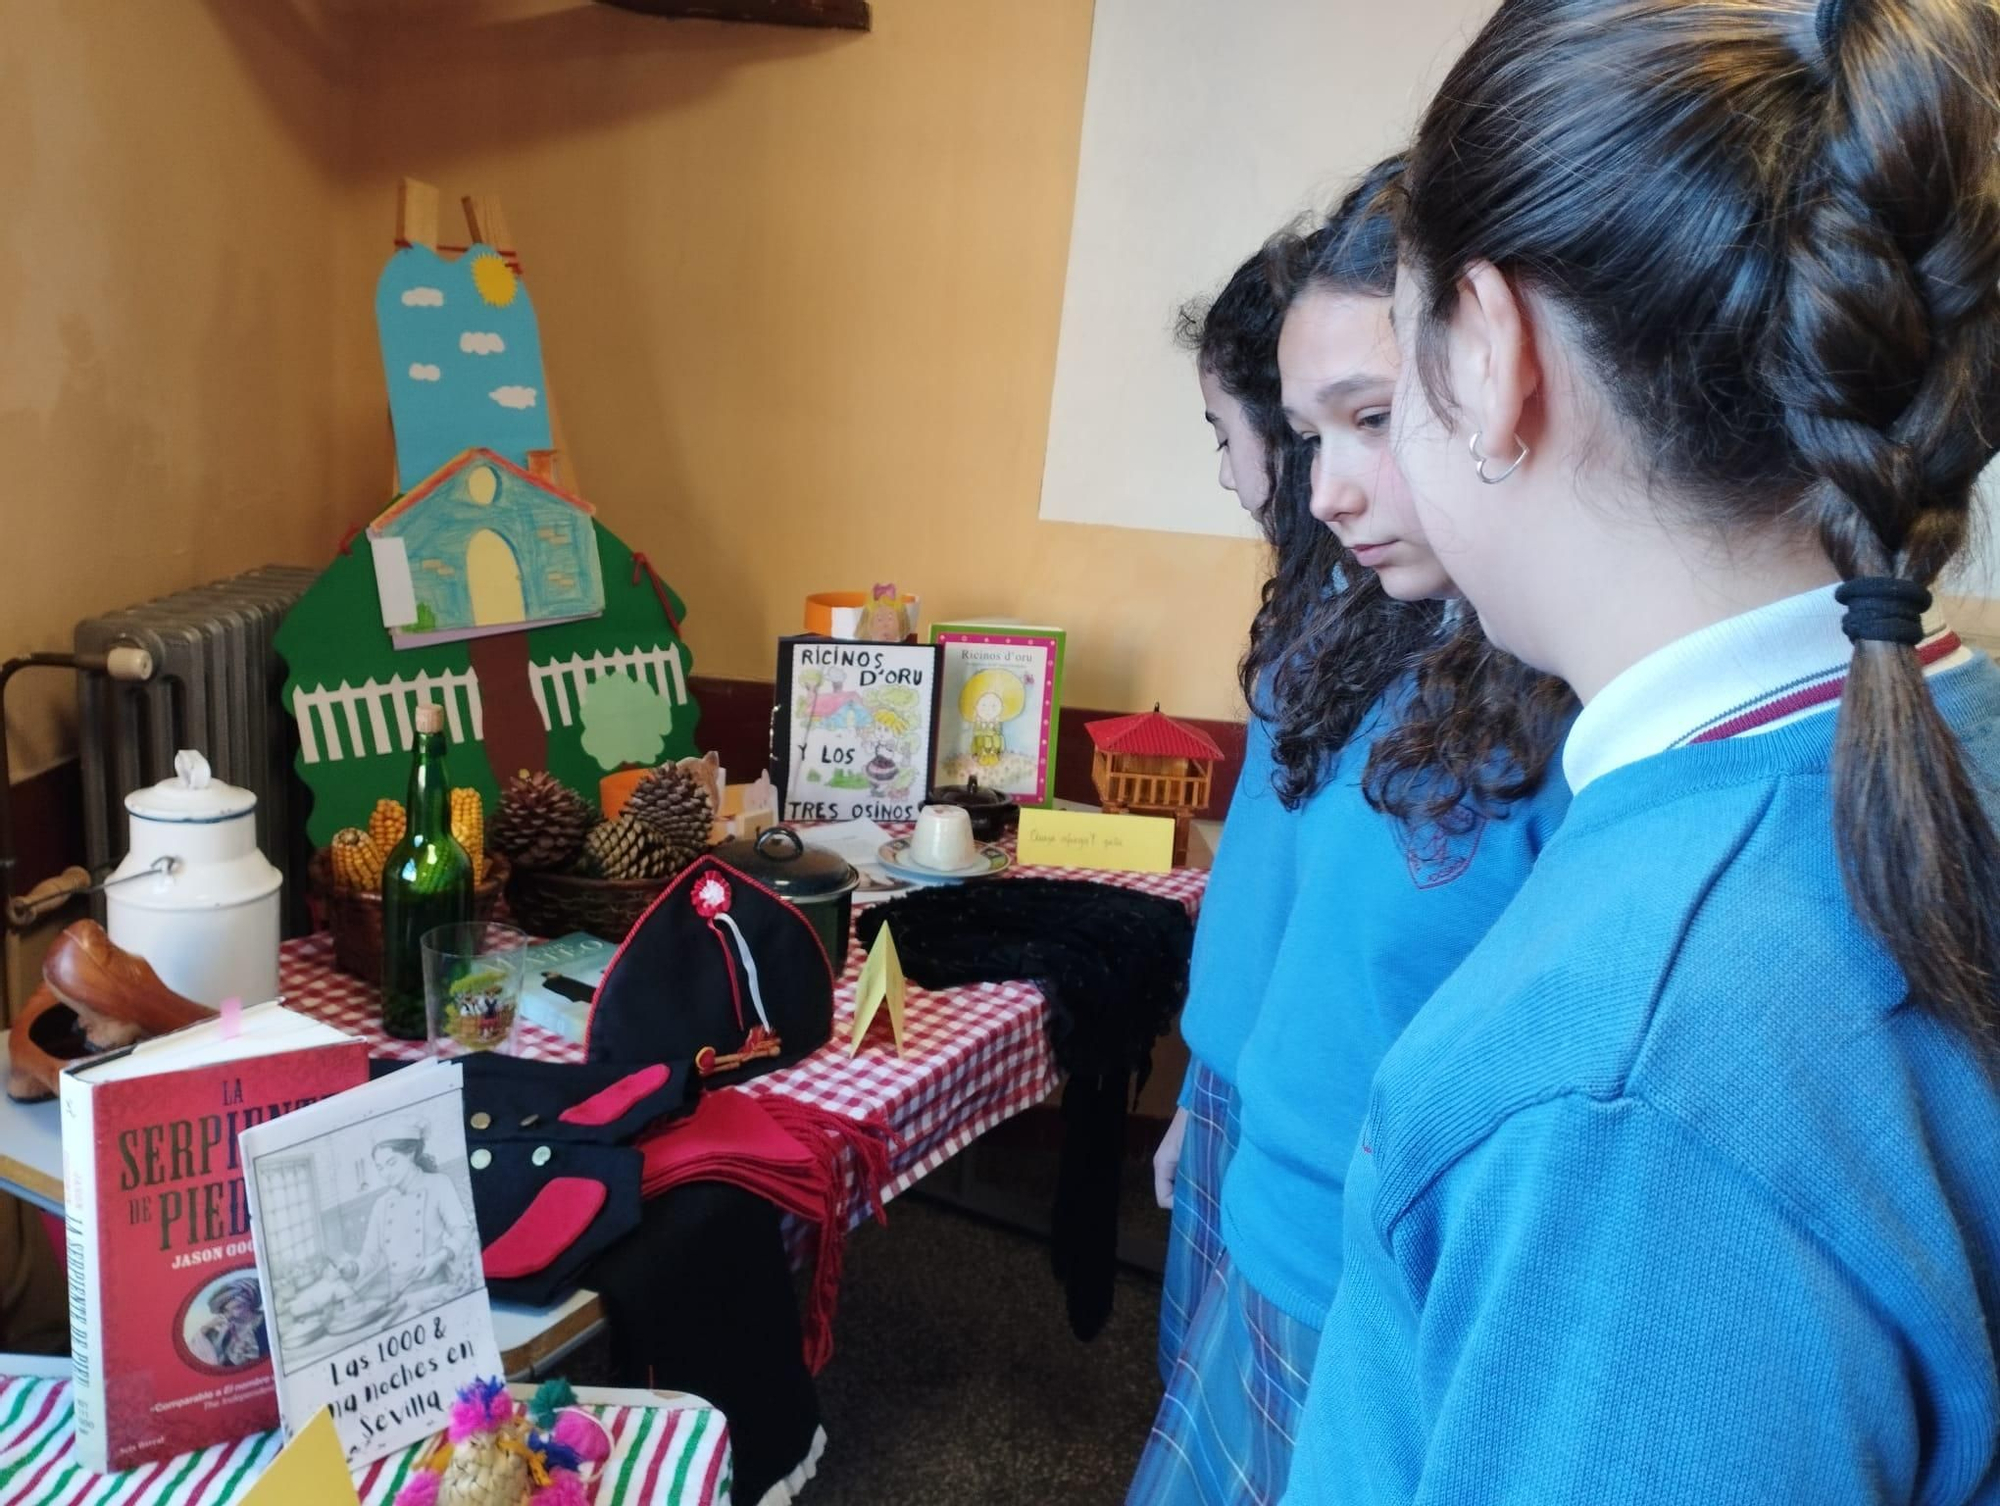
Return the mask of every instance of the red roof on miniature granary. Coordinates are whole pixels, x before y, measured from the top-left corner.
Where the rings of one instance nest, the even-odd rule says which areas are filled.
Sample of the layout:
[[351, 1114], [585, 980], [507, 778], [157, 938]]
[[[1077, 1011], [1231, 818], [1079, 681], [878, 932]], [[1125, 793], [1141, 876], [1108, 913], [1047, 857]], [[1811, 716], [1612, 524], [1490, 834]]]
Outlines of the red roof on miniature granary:
[[1161, 713], [1156, 709], [1151, 712], [1104, 719], [1086, 724], [1086, 730], [1098, 750], [1116, 754], [1151, 757], [1203, 759], [1221, 759], [1224, 755], [1218, 744], [1204, 732]]

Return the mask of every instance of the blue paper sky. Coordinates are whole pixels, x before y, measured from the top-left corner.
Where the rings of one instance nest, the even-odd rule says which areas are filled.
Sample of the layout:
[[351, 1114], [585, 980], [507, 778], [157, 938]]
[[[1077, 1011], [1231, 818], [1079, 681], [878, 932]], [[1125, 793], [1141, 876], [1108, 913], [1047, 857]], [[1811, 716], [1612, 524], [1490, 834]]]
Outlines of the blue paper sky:
[[410, 246], [391, 256], [378, 281], [376, 307], [380, 344], [390, 400], [401, 487], [410, 489], [464, 449], [483, 445], [524, 466], [529, 451], [552, 447], [537, 322], [527, 290], [490, 248], [479, 245], [452, 261], [424, 246]]

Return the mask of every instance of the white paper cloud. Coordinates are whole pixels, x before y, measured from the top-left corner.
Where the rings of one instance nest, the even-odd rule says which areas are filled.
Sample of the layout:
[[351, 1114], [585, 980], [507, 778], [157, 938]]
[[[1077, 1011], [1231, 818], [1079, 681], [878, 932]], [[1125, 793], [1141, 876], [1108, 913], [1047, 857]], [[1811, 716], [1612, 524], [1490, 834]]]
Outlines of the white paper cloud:
[[497, 333], [487, 333], [468, 331], [461, 334], [459, 344], [460, 352], [477, 355], [495, 355], [503, 352], [505, 347], [502, 337]]
[[444, 303], [444, 295], [440, 289], [428, 287], [412, 287], [401, 293], [401, 301], [405, 306], [420, 307], [442, 307]]
[[434, 364], [413, 363], [409, 368], [408, 374], [411, 379], [418, 381], [435, 382], [441, 380], [441, 368]]
[[537, 399], [536, 389], [527, 386], [515, 385], [496, 388], [489, 395], [493, 401], [505, 407], [513, 409], [523, 409], [535, 407]]

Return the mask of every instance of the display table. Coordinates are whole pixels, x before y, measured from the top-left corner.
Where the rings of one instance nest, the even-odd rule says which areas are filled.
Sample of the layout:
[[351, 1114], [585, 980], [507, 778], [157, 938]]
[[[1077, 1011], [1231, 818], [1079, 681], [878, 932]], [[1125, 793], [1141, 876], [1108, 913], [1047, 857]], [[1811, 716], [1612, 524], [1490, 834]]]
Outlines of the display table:
[[[60, 1375], [12, 1373], [29, 1367], [14, 1357], [0, 1356], [0, 1506], [221, 1506], [241, 1498], [283, 1446], [280, 1432], [263, 1433], [116, 1475], [100, 1476], [84, 1471], [74, 1455], [67, 1361], [60, 1362]], [[729, 1501], [730, 1453], [723, 1417], [699, 1399], [663, 1393], [640, 1393], [579, 1388], [578, 1403], [600, 1420], [614, 1439], [592, 1506], [722, 1506]], [[363, 1506], [389, 1506], [411, 1469], [436, 1444], [434, 1439], [364, 1468], [355, 1480]], [[533, 1388], [515, 1388], [524, 1401]]]
[[[863, 955], [853, 943], [836, 992], [832, 1040], [801, 1062], [747, 1083], [745, 1092], [784, 1094], [858, 1120], [878, 1114], [898, 1136], [884, 1199], [898, 1195], [992, 1127], [1045, 1099], [1057, 1081], [1040, 990], [1026, 981], [976, 984], [936, 991], [908, 987], [904, 1055], [895, 1054], [885, 1021], [878, 1021], [857, 1055], [849, 1055], [856, 982]], [[369, 1040], [371, 1052], [384, 1058], [416, 1059], [425, 1055], [424, 1043], [389, 1040], [380, 1030], [378, 994], [371, 986], [333, 968], [331, 936], [319, 934], [283, 943], [280, 981], [286, 1003]], [[580, 1291], [546, 1309], [494, 1304], [496, 1337], [510, 1378], [543, 1373], [599, 1327], [602, 1313], [593, 1294]], [[0, 1097], [0, 1187], [60, 1213], [62, 1192], [60, 1128], [54, 1103], [22, 1106]], [[1162, 874], [1115, 874], [1029, 867], [1010, 870], [1009, 875], [1095, 879], [1178, 900], [1194, 912], [1207, 879], [1204, 870], [1178, 869]], [[523, 1021], [514, 1050], [542, 1060], [581, 1060], [582, 1048]]]
[[[1055, 1085], [1055, 1063], [1046, 1037], [1044, 1004], [1039, 990], [1026, 980], [977, 984], [936, 991], [907, 986], [904, 1055], [895, 1054], [885, 1021], [878, 1023], [857, 1054], [849, 1054], [856, 985], [864, 954], [853, 941], [835, 993], [832, 1038], [825, 1047], [787, 1068], [751, 1080], [746, 1092], [782, 1094], [858, 1120], [878, 1114], [900, 1137], [883, 1197], [895, 1197], [993, 1126], [1044, 1099]], [[284, 944], [280, 978], [287, 1004], [369, 1040], [372, 1055], [414, 1061], [426, 1055], [424, 1043], [389, 1039], [381, 1032], [377, 990], [333, 967], [331, 937], [318, 935]], [[1006, 875], [1094, 879], [1177, 900], [1194, 914], [1206, 882], [1206, 871], [1182, 868], [1161, 874], [1118, 874], [1023, 866]], [[518, 1054], [544, 1060], [581, 1061], [582, 1048], [523, 1020], [512, 1047]]]

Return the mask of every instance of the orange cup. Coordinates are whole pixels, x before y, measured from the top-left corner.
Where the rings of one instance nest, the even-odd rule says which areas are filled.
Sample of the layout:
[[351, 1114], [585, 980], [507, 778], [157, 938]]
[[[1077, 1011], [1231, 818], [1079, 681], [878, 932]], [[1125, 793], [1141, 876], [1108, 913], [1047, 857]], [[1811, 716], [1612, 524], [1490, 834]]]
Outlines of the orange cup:
[[[804, 630], [808, 633], [837, 638], [852, 638], [861, 617], [873, 599], [871, 593], [848, 591], [815, 593], [805, 597]], [[911, 593], [898, 593], [912, 631], [907, 641], [913, 641], [918, 617], [919, 597]]]
[[617, 820], [638, 785], [652, 770], [645, 768], [617, 771], [600, 779], [600, 808], [606, 820]]

